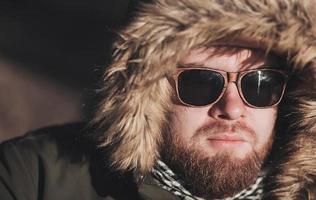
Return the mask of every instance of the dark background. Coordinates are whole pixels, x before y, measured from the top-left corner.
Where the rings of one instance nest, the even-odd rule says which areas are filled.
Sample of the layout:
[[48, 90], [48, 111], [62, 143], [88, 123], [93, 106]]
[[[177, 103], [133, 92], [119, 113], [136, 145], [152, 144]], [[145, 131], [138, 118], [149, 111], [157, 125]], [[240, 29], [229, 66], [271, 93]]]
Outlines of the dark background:
[[0, 131], [0, 141], [23, 134], [27, 131], [50, 125], [82, 120], [89, 117], [94, 106], [93, 96], [98, 86], [97, 82], [103, 70], [110, 63], [111, 44], [115, 36], [115, 31], [127, 22], [131, 11], [135, 3], [128, 0], [31, 0], [18, 1], [12, 0], [0, 0]]

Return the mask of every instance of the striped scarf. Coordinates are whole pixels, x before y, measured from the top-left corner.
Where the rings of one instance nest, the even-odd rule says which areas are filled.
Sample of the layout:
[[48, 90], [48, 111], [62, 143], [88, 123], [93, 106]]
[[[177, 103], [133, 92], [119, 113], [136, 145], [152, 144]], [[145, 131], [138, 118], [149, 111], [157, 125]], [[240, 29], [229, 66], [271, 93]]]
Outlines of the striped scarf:
[[[165, 163], [158, 159], [157, 163], [152, 170], [152, 174], [155, 180], [159, 186], [168, 191], [179, 197], [183, 200], [203, 200], [205, 199], [195, 196], [192, 194], [180, 184], [180, 182], [177, 177], [172, 171]], [[259, 200], [262, 198], [263, 186], [262, 184], [263, 176], [259, 176], [256, 180], [255, 183], [246, 189], [231, 197], [223, 199], [221, 200]]]

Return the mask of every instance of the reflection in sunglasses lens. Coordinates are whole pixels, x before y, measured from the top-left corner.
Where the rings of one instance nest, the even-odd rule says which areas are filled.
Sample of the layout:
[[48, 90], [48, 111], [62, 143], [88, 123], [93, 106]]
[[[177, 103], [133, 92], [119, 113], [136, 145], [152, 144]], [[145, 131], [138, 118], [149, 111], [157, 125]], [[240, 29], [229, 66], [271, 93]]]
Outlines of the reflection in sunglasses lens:
[[281, 97], [283, 92], [283, 88], [285, 81], [283, 75], [275, 71], [263, 70], [257, 70], [259, 71], [254, 71], [244, 75], [241, 81], [241, 89], [244, 97], [248, 103], [254, 106], [259, 107], [271, 106], [277, 103]]

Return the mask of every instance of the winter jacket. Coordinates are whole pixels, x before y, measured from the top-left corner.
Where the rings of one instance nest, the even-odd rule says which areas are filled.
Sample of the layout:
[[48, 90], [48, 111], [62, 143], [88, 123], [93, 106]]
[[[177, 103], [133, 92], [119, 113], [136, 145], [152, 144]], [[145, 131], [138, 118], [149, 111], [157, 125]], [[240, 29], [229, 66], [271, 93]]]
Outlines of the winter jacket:
[[[149, 174], [159, 156], [159, 148], [162, 141], [162, 133], [169, 121], [169, 116], [172, 105], [172, 89], [167, 77], [175, 72], [180, 59], [194, 48], [211, 46], [215, 44], [239, 46], [262, 49], [276, 54], [284, 60], [284, 68], [290, 74], [283, 100], [279, 105], [274, 142], [269, 159], [270, 168], [264, 180], [264, 199], [316, 199], [315, 189], [316, 185], [316, 100], [315, 76], [316, 64], [316, 4], [314, 0], [152, 0], [140, 6], [135, 13], [131, 15], [130, 22], [118, 32], [118, 39], [114, 45], [113, 60], [112, 64], [105, 69], [102, 86], [99, 90], [102, 96], [97, 112], [89, 124], [92, 129], [91, 137], [97, 147], [105, 150], [106, 160], [112, 172], [123, 174], [131, 171], [135, 180], [140, 180]], [[47, 165], [41, 164], [42, 157], [37, 155], [34, 162], [38, 164], [38, 171], [44, 173]], [[44, 178], [34, 181], [41, 187], [46, 187]], [[6, 164], [9, 177], [11, 168], [17, 167]], [[58, 180], [66, 175], [54, 177]], [[47, 191], [38, 190], [44, 195]], [[6, 183], [3, 187], [10, 187]], [[40, 147], [36, 152], [41, 152]], [[24, 184], [19, 189], [23, 190]]]

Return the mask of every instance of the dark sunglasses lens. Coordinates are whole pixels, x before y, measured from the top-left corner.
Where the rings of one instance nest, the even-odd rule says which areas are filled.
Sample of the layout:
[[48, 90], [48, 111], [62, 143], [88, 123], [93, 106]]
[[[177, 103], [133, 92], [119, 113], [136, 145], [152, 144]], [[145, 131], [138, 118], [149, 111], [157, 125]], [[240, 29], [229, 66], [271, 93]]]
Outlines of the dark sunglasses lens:
[[220, 95], [224, 86], [224, 78], [220, 73], [213, 71], [201, 69], [189, 69], [180, 73], [178, 77], [178, 90], [179, 98], [185, 103], [191, 105], [198, 106], [202, 106], [210, 104], [216, 101]]
[[282, 96], [285, 80], [284, 76], [280, 73], [276, 71], [262, 70], [257, 70], [259, 71], [254, 71], [247, 74], [242, 77], [241, 82], [241, 89], [244, 97], [247, 102], [252, 105], [258, 107], [262, 107], [271, 106], [275, 104], [279, 101]]

